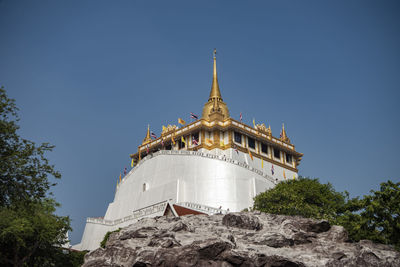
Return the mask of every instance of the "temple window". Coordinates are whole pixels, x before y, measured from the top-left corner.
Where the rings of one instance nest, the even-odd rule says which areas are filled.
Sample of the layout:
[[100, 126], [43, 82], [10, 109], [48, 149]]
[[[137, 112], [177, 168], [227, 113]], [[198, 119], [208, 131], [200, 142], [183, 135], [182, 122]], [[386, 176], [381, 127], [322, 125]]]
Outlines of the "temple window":
[[166, 145], [165, 149], [167, 150], [171, 150], [172, 148], [171, 143], [170, 143]]
[[286, 154], [286, 162], [291, 164], [292, 162], [292, 155], [288, 154]]
[[268, 154], [268, 146], [267, 145], [262, 143], [261, 145], [261, 149], [262, 153]]
[[181, 138], [178, 142], [178, 145], [179, 149], [185, 149], [185, 144], [186, 143], [182, 142]]
[[199, 143], [200, 143], [199, 136], [199, 132], [195, 132], [197, 133], [193, 133], [192, 136], [192, 141], [194, 139]]
[[275, 148], [273, 149], [274, 153], [274, 157], [280, 159], [280, 150]]
[[236, 132], [234, 132], [234, 141], [237, 143], [242, 144], [242, 135], [240, 133]]
[[248, 147], [254, 149], [255, 149], [255, 139], [254, 139], [250, 137], [248, 137]]
[[142, 189], [144, 193], [146, 190], [147, 192], [148, 188], [149, 188], [147, 183], [143, 183]]

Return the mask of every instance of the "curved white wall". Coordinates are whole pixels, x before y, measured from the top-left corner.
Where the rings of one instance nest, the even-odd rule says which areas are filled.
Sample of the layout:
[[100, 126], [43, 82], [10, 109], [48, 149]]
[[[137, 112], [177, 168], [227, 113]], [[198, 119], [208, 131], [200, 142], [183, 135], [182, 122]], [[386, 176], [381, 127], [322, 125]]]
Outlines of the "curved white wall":
[[[110, 222], [122, 219], [133, 214], [134, 211], [165, 201], [172, 203], [189, 202], [232, 211], [240, 211], [253, 205], [253, 199], [257, 194], [275, 186], [276, 182], [284, 179], [282, 176], [283, 168], [275, 166], [275, 175], [271, 176], [267, 169], [272, 165], [264, 161], [264, 169], [256, 167], [262, 162], [253, 161], [249, 162], [248, 155], [241, 152], [237, 153], [231, 149], [223, 151], [216, 150], [209, 153], [190, 151], [160, 151], [146, 157], [132, 170], [124, 178], [118, 188], [113, 202], [109, 204], [105, 217], [96, 221], [87, 221], [81, 244], [77, 244], [74, 248], [91, 250], [97, 248], [105, 233], [123, 226], [123, 222], [110, 224]], [[286, 175], [298, 175], [286, 169]]]
[[[110, 204], [104, 219], [109, 220], [113, 220], [130, 215], [133, 211], [162, 201], [169, 200], [172, 202], [189, 202], [201, 204], [213, 207], [220, 207], [234, 211], [239, 211], [252, 205], [255, 194], [265, 190], [274, 186], [272, 182], [266, 178], [244, 167], [219, 159], [206, 157], [193, 154], [159, 154], [155, 153], [153, 157], [146, 160], [132, 172], [125, 177], [117, 190], [114, 201]], [[143, 184], [146, 184], [147, 190], [143, 192]], [[178, 153], [178, 151], [172, 151], [172, 153]]]

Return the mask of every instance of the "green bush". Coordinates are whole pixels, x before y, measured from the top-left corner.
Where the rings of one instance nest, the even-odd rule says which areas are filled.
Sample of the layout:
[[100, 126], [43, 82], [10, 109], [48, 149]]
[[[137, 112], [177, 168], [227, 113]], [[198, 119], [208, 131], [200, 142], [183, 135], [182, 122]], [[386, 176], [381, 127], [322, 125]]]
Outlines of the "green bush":
[[105, 247], [110, 235], [113, 233], [120, 232], [121, 228], [117, 228], [119, 229], [112, 231], [108, 231], [105, 235], [103, 239], [100, 244], [101, 249], [102, 248], [106, 248]]
[[253, 209], [262, 211], [268, 213], [286, 215], [297, 215], [309, 218], [322, 219], [327, 219], [330, 223], [341, 225], [348, 231], [350, 240], [354, 241], [358, 241], [362, 239], [368, 239], [380, 243], [393, 245], [400, 250], [400, 183], [394, 183], [390, 180], [381, 184], [380, 191], [371, 191], [372, 195], [366, 195], [362, 199], [356, 198], [350, 199], [348, 192], [337, 192], [331, 184], [321, 184], [318, 179], [302, 178], [301, 176], [299, 179], [286, 181], [280, 183], [275, 187], [257, 195], [254, 199], [254, 205]]

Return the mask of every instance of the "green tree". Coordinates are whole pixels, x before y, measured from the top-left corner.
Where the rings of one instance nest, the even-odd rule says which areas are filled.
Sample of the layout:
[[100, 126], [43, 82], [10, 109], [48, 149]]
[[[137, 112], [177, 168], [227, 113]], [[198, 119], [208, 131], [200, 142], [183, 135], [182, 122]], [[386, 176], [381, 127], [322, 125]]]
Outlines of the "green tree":
[[45, 197], [49, 189], [55, 183], [50, 183], [48, 177], [52, 176], [59, 179], [61, 176], [59, 172], [55, 170], [53, 165], [50, 165], [48, 160], [44, 154], [54, 148], [46, 142], [37, 147], [34, 142], [21, 138], [16, 131], [20, 128], [17, 124], [19, 120], [17, 113], [18, 110], [13, 99], [8, 98], [3, 87], [0, 90], [0, 207], [9, 205], [13, 203], [28, 200], [38, 200]]
[[380, 243], [393, 245], [400, 250], [400, 183], [394, 183], [390, 180], [381, 184], [380, 190], [376, 191], [371, 191], [372, 195], [367, 195], [360, 199], [356, 198], [350, 199], [347, 192], [342, 193], [335, 191], [331, 184], [322, 184], [316, 179], [304, 178], [300, 177], [299, 179], [282, 182], [275, 187], [257, 195], [254, 200], [254, 209], [269, 213], [287, 215], [297, 215], [310, 218], [329, 220], [333, 224], [343, 225], [349, 233], [349, 238], [354, 241], [358, 241], [362, 239], [367, 239]]
[[400, 182], [394, 183], [390, 180], [381, 184], [380, 189], [377, 191], [371, 190], [372, 195], [366, 195], [362, 200], [363, 209], [360, 214], [361, 220], [360, 227], [362, 230], [361, 237], [370, 239], [376, 242], [395, 245], [400, 250]]
[[70, 230], [68, 217], [63, 217], [54, 215], [56, 204], [52, 199], [45, 199], [41, 201], [26, 201], [19, 203], [14, 203], [10, 206], [0, 208], [0, 258], [3, 259], [2, 265], [11, 264], [14, 266], [22, 266], [29, 261], [34, 260], [35, 263], [41, 262], [45, 262], [48, 255], [55, 250], [59, 249], [65, 242], [66, 231]]
[[[60, 205], [52, 199], [49, 190], [55, 183], [50, 181], [50, 177], [61, 178], [60, 173], [54, 169], [45, 156], [46, 152], [51, 151], [54, 147], [46, 143], [37, 146], [34, 142], [21, 138], [18, 133], [18, 110], [13, 99], [8, 98], [5, 90], [1, 86], [0, 91], [0, 266], [75, 266], [82, 259], [81, 255], [70, 253], [64, 253], [61, 247], [66, 241], [66, 231], [71, 230], [69, 218], [55, 215], [56, 206]], [[72, 264], [58, 264], [69, 262]], [[68, 259], [66, 255], [71, 255]]]
[[322, 184], [316, 179], [304, 178], [300, 177], [299, 179], [286, 181], [280, 183], [273, 188], [256, 196], [254, 200], [254, 209], [262, 211], [267, 213], [289, 215], [297, 215], [309, 218], [326, 219], [331, 221], [335, 219], [339, 213], [344, 211], [348, 198], [348, 194], [335, 191], [331, 184]]

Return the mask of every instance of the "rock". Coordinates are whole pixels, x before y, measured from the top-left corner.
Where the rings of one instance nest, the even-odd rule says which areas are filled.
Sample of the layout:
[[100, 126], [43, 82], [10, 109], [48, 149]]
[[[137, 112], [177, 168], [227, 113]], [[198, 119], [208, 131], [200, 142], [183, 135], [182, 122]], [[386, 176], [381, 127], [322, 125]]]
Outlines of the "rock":
[[188, 225], [180, 221], [181, 222], [177, 222], [171, 229], [171, 231], [175, 232], [182, 231], [193, 231]]
[[293, 246], [294, 244], [294, 240], [292, 239], [287, 238], [283, 235], [278, 233], [267, 233], [260, 238], [255, 239], [255, 243], [259, 245], [268, 245], [266, 246], [277, 248], [287, 246]]
[[331, 226], [328, 222], [296, 217], [247, 212], [213, 216], [199, 215], [189, 215], [174, 219], [165, 217], [147, 218], [129, 226], [119, 232], [112, 233], [105, 247], [92, 251], [85, 256], [84, 267], [105, 266], [240, 266], [378, 266], [400, 266], [400, 253], [391, 247], [365, 240], [355, 243], [347, 243], [348, 235], [344, 228], [339, 226]]
[[255, 215], [253, 215], [246, 213], [229, 213], [224, 216], [222, 220], [223, 225], [240, 228], [245, 229], [256, 230], [260, 230], [262, 229], [262, 225], [259, 220]]
[[127, 231], [122, 233], [119, 239], [122, 240], [124, 240], [134, 238], [147, 238], [149, 235], [149, 231], [150, 233], [156, 230], [158, 229], [154, 227], [144, 227], [134, 231]]

